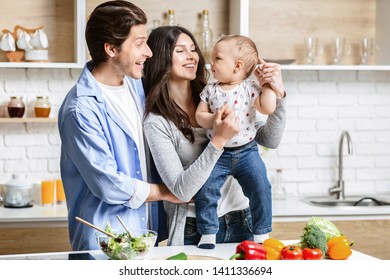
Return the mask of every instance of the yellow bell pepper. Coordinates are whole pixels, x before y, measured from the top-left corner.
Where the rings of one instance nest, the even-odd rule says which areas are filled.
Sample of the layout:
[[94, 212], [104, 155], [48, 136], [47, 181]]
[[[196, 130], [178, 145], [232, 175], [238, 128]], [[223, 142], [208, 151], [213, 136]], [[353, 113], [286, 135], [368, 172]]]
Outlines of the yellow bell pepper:
[[333, 238], [329, 240], [327, 244], [328, 246], [328, 250], [327, 255], [328, 255], [330, 259], [338, 260], [342, 260], [346, 259], [352, 254], [351, 245], [352, 245], [349, 241], [345, 236], [339, 236]]
[[263, 242], [263, 246], [265, 249], [267, 253], [266, 256], [266, 260], [281, 260], [281, 250], [283, 249], [284, 245], [282, 242], [276, 239], [272, 238], [268, 238]]

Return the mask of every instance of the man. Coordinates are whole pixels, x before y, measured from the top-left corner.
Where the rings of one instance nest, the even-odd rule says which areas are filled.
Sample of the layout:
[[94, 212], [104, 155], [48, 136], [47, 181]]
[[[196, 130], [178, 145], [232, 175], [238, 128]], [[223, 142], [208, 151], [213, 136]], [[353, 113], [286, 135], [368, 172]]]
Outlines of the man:
[[62, 143], [60, 165], [67, 203], [70, 240], [73, 250], [83, 250], [98, 249], [95, 230], [75, 220], [76, 216], [104, 229], [108, 220], [113, 228], [122, 228], [115, 215], [119, 215], [129, 228], [151, 228], [157, 230], [159, 205], [154, 201], [167, 200], [173, 202], [180, 202], [164, 185], [145, 183], [155, 175], [150, 167], [148, 147], [144, 144], [142, 121], [144, 110], [144, 92], [141, 81], [143, 64], [152, 54], [147, 44], [146, 14], [139, 8], [128, 1], [109, 1], [96, 7], [88, 19], [86, 30], [86, 41], [92, 60], [86, 64], [75, 86], [69, 91], [59, 111], [59, 130]]

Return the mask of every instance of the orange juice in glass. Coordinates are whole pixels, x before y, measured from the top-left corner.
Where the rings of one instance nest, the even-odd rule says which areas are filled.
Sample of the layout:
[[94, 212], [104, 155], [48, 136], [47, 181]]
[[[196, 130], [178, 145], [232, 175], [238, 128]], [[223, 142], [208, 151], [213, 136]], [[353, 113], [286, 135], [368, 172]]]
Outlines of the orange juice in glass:
[[41, 183], [41, 189], [42, 197], [41, 197], [43, 206], [44, 205], [53, 205], [54, 203], [54, 198], [55, 190], [54, 181], [52, 180], [43, 180]]
[[56, 198], [57, 202], [61, 204], [62, 203], [65, 201], [65, 195], [63, 186], [62, 181], [61, 179], [57, 179], [56, 181], [55, 179], [56, 193]]

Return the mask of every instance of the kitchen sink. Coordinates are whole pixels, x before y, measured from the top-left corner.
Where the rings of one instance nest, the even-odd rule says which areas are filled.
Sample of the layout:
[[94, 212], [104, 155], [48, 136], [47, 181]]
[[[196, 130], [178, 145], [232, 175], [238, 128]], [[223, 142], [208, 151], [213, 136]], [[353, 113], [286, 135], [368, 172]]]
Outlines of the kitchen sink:
[[326, 196], [321, 197], [319, 196], [312, 196], [310, 197], [303, 197], [301, 200], [309, 204], [317, 206], [332, 207], [346, 206], [357, 207], [373, 207], [390, 206], [390, 196], [353, 196], [345, 197], [345, 199], [337, 199], [332, 197]]

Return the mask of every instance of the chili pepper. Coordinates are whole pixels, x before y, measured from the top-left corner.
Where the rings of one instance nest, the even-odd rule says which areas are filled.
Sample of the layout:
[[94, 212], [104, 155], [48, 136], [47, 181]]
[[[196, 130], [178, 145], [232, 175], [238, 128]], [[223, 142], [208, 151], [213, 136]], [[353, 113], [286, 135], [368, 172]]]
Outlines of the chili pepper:
[[236, 254], [234, 254], [231, 258], [230, 256], [230, 260], [265, 260], [266, 258], [266, 251], [264, 247], [260, 244], [253, 241], [247, 240], [244, 241], [237, 245], [236, 250]]
[[283, 249], [284, 245], [282, 242], [276, 239], [272, 238], [269, 238], [265, 240], [262, 245], [263, 245], [267, 252], [266, 257], [267, 260], [280, 260], [281, 258], [281, 250]]
[[183, 252], [180, 253], [175, 255], [174, 255], [166, 259], [169, 260], [188, 260], [188, 259], [187, 255]]
[[330, 259], [339, 260], [343, 260], [348, 258], [352, 253], [351, 246], [353, 245], [349, 241], [345, 236], [339, 236], [333, 238], [329, 240], [327, 244], [328, 246], [328, 250], [327, 255], [328, 255]]

